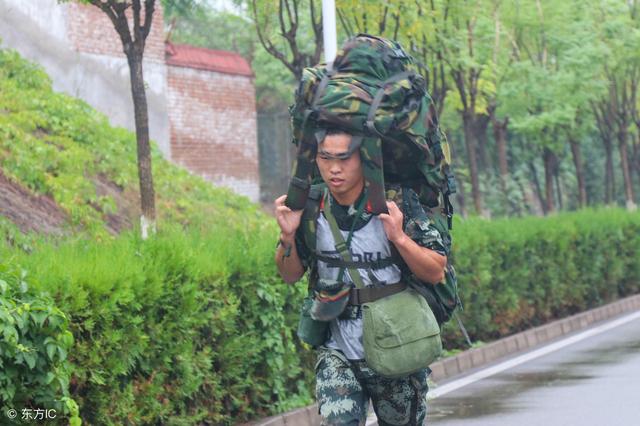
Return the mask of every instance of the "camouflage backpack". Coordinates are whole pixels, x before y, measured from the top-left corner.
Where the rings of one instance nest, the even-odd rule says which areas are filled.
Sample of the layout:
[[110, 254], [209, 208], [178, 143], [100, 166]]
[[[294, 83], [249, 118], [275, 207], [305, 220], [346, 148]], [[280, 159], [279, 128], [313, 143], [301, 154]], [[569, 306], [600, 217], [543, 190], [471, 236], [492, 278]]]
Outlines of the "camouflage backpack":
[[[412, 188], [416, 192], [427, 213], [442, 235], [448, 254], [451, 246], [450, 232], [453, 209], [448, 197], [456, 191], [447, 142], [439, 127], [432, 100], [426, 90], [426, 84], [415, 61], [397, 42], [360, 33], [345, 43], [332, 64], [323, 64], [305, 69], [296, 93], [295, 102], [290, 108], [294, 142], [298, 147], [298, 154], [287, 196], [286, 205], [295, 210], [305, 208], [311, 186], [322, 181], [315, 162], [318, 143], [324, 139], [327, 129], [338, 129], [353, 135], [349, 151], [360, 150], [368, 196], [374, 214], [386, 213], [385, 184]], [[424, 294], [441, 322], [448, 320], [455, 309], [461, 306], [453, 266], [447, 265], [445, 285], [423, 286]]]

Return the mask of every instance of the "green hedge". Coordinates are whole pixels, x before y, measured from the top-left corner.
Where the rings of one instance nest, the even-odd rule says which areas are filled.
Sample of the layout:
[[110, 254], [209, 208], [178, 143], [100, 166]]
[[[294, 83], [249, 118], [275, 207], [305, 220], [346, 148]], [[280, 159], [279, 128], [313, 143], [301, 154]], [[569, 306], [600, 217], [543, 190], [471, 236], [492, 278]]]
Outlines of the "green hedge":
[[[275, 237], [274, 224], [254, 221], [239, 227], [218, 228], [213, 232], [166, 227], [154, 240], [143, 242], [130, 233], [112, 241], [94, 242], [80, 239], [54, 244], [43, 241], [36, 243], [30, 255], [12, 251], [12, 263], [28, 270], [32, 286], [53, 295], [58, 307], [68, 314], [75, 343], [68, 356], [72, 367], [70, 394], [79, 405], [82, 419], [92, 424], [194, 424], [206, 420], [213, 424], [226, 424], [272, 414], [310, 403], [312, 399], [310, 370], [302, 368], [303, 358], [309, 357], [297, 342], [294, 331], [299, 303], [305, 287], [286, 285], [277, 279], [272, 259]], [[2, 258], [10, 254], [1, 250]]]
[[[458, 273], [464, 307], [461, 317], [473, 340], [488, 341], [588, 309], [640, 291], [640, 213], [629, 213], [620, 209], [586, 210], [546, 218], [532, 217], [520, 219], [506, 219], [489, 222], [476, 218], [454, 224], [454, 246], [453, 261]], [[448, 346], [462, 346], [461, 334], [453, 320], [445, 329]]]
[[[229, 424], [301, 406], [312, 401], [312, 352], [303, 349], [294, 334], [300, 300], [305, 290], [304, 284], [284, 285], [277, 277], [272, 258], [277, 231], [272, 221], [256, 220], [213, 230], [172, 228], [162, 230], [158, 237], [144, 243], [131, 233], [99, 243], [80, 239], [57, 243], [42, 241], [32, 242], [31, 254], [6, 246], [0, 249], [0, 256], [29, 271], [32, 288], [51, 293], [56, 305], [67, 314], [75, 343], [69, 354], [72, 372], [69, 394], [79, 405], [81, 417], [90, 423], [129, 424], [152, 423], [193, 424], [206, 419], [213, 424]], [[505, 220], [491, 222], [475, 219], [455, 223], [455, 260], [465, 307], [461, 317], [474, 340], [488, 341], [640, 291], [640, 215], [613, 209], [562, 214], [554, 217]], [[463, 347], [455, 321], [445, 327], [446, 348]]]

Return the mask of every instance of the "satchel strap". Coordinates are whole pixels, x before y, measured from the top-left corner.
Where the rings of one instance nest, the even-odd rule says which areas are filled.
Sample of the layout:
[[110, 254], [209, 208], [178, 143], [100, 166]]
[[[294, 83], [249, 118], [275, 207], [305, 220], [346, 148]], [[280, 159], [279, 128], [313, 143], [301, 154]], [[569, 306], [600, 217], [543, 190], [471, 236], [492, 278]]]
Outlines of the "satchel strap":
[[[366, 198], [361, 201], [357, 214], [348, 236], [347, 242], [346, 243], [340, 231], [336, 219], [331, 211], [330, 196], [328, 208], [324, 210], [330, 228], [334, 238], [335, 248], [340, 254], [345, 264], [352, 264], [353, 262], [349, 249], [349, 245], [353, 234], [355, 223], [362, 212]], [[357, 269], [352, 267], [347, 267], [348, 270], [353, 281], [357, 288], [365, 288], [365, 285]], [[338, 279], [340, 281], [345, 268], [343, 265], [339, 274]], [[328, 190], [325, 190], [325, 197], [328, 197]]]
[[350, 289], [349, 304], [356, 305], [360, 305], [372, 302], [385, 297], [401, 292], [407, 288], [407, 284], [403, 282], [398, 282], [398, 283], [386, 285], [382, 287], [369, 287], [354, 289]]

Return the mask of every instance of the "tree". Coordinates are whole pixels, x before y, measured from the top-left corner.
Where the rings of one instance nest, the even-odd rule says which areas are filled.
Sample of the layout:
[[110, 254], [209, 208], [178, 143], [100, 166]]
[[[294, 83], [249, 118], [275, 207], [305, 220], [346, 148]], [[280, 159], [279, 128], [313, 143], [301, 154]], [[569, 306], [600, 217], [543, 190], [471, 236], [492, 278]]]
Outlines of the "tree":
[[81, 0], [81, 2], [90, 4], [98, 8], [105, 13], [112, 23], [122, 43], [122, 47], [129, 66], [132, 98], [133, 99], [137, 146], [137, 158], [141, 204], [141, 231], [143, 240], [148, 237], [149, 232], [154, 233], [156, 225], [155, 198], [150, 150], [148, 111], [143, 71], [143, 58], [146, 39], [150, 32], [155, 8], [155, 0]]
[[494, 35], [493, 18], [489, 13], [491, 7], [486, 1], [480, 0], [467, 1], [445, 2], [446, 13], [452, 16], [439, 34], [443, 48], [442, 59], [445, 63], [456, 90], [455, 106], [461, 117], [470, 175], [472, 195], [476, 212], [484, 215], [488, 214], [483, 205], [483, 196], [480, 189], [479, 174], [489, 168], [486, 150], [487, 140], [487, 130], [490, 119], [487, 109], [489, 105], [487, 101], [496, 90], [491, 77], [487, 75], [490, 69], [493, 55], [493, 47], [491, 43], [485, 43], [484, 40], [489, 39]]
[[[323, 33], [320, 0], [258, 0], [250, 0], [249, 5], [259, 40], [265, 51], [285, 65], [294, 76], [297, 81], [301, 79], [304, 68], [316, 65], [320, 60], [323, 49]], [[308, 34], [312, 34], [310, 39]]]
[[[591, 105], [607, 150], [607, 157], [611, 156], [612, 145], [611, 138], [617, 141], [624, 187], [624, 194], [627, 208], [633, 211], [636, 207], [634, 197], [633, 183], [631, 174], [634, 167], [633, 158], [629, 156], [629, 141], [632, 137], [630, 130], [633, 124], [637, 106], [637, 94], [640, 81], [640, 55], [636, 49], [640, 40], [640, 19], [638, 15], [638, 0], [624, 2], [610, 0], [600, 3], [596, 11], [596, 28], [603, 43], [608, 50], [603, 67], [603, 74], [608, 83], [608, 92]], [[613, 181], [613, 173], [608, 171], [607, 176]], [[606, 167], [610, 166], [609, 158]]]
[[[545, 172], [544, 213], [552, 213], [563, 200], [559, 176], [561, 156], [567, 151], [567, 141], [570, 148], [577, 177], [577, 206], [586, 205], [587, 198], [581, 150], [581, 146], [591, 128], [587, 110], [589, 103], [600, 96], [604, 85], [598, 80], [599, 66], [599, 57], [602, 53], [589, 24], [588, 6], [576, 1], [559, 3], [548, 1], [536, 0], [535, 4], [521, 5], [515, 8], [510, 36], [515, 59], [505, 89], [500, 93], [512, 120], [514, 130], [526, 136], [532, 148], [541, 154]], [[534, 163], [529, 164], [535, 182], [537, 178]]]
[[[625, 182], [625, 199], [633, 201], [633, 173], [640, 175], [640, 103], [637, 95], [640, 73], [640, 32], [638, 21], [640, 0], [593, 0], [506, 2], [502, 0], [432, 0], [405, 2], [398, 0], [378, 1], [336, 0], [341, 33], [350, 36], [364, 31], [397, 40], [421, 63], [429, 91], [454, 149], [458, 152], [459, 196], [464, 183], [469, 184], [476, 212], [522, 211], [512, 198], [520, 190], [522, 197], [516, 203], [529, 199], [536, 192], [545, 213], [559, 209], [583, 206], [603, 198], [594, 192], [604, 187], [598, 183], [604, 180], [607, 203], [615, 200], [616, 152], [620, 154], [621, 176]], [[287, 2], [261, 1], [272, 5], [273, 11], [262, 10], [261, 14], [281, 24], [270, 34], [287, 33]], [[293, 56], [286, 37], [280, 37], [279, 41], [290, 61]], [[606, 158], [602, 171], [586, 165], [601, 158]], [[304, 39], [298, 30], [295, 37], [299, 46], [304, 46]], [[495, 202], [507, 199], [507, 209], [501, 209]], [[533, 191], [523, 188], [525, 179], [530, 179]], [[596, 143], [598, 133], [602, 136], [603, 147]]]

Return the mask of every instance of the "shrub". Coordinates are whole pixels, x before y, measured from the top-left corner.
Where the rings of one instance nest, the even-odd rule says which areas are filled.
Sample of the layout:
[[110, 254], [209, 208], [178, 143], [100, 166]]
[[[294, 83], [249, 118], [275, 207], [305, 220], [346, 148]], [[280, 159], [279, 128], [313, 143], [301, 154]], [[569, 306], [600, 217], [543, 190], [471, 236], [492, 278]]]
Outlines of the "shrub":
[[305, 287], [287, 285], [278, 280], [272, 260], [276, 232], [273, 223], [255, 221], [208, 231], [166, 226], [154, 239], [144, 242], [131, 232], [102, 242], [79, 239], [53, 243], [44, 240], [35, 243], [32, 254], [16, 256], [16, 262], [31, 271], [34, 287], [51, 292], [58, 304], [69, 316], [75, 344], [68, 357], [74, 369], [70, 393], [80, 406], [82, 418], [90, 423], [125, 424], [171, 423], [189, 425], [204, 421], [214, 424], [226, 424], [271, 414], [311, 402], [310, 368], [304, 368], [302, 349], [294, 335], [298, 309]]
[[[586, 210], [561, 214], [547, 218], [531, 217], [519, 219], [503, 219], [490, 222], [477, 218], [457, 222], [454, 226], [453, 258], [460, 284], [464, 310], [459, 314], [473, 339], [485, 341], [498, 338], [597, 306], [640, 291], [640, 214], [617, 209]], [[449, 347], [462, 346], [462, 339], [454, 320], [445, 327], [445, 338]]]
[[73, 344], [73, 337], [68, 328], [68, 318], [45, 293], [34, 294], [25, 280], [27, 272], [14, 270], [4, 263], [0, 263], [0, 353], [0, 403], [3, 415], [10, 409], [17, 410], [16, 425], [22, 418], [22, 410], [57, 410], [52, 417], [61, 420], [63, 416], [68, 416], [72, 425], [79, 424], [78, 407], [75, 401], [69, 397], [69, 382], [71, 367], [67, 355]]

